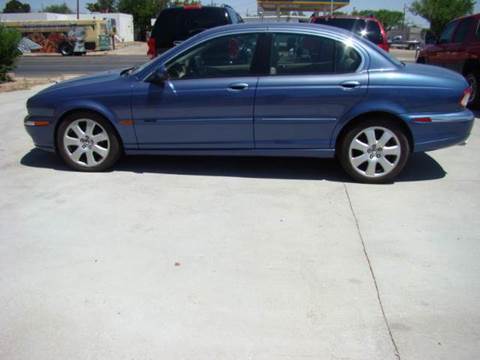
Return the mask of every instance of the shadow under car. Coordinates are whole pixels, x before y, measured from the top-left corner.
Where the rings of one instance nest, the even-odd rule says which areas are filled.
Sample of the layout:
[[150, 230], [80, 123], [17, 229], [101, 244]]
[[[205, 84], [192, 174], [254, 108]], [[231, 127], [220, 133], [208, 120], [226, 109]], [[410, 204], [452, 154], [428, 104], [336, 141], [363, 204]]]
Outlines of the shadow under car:
[[[342, 170], [339, 163], [334, 159], [300, 158], [254, 157], [172, 156], [125, 156], [109, 171], [125, 171], [139, 174], [146, 173], [189, 175], [282, 179], [309, 180], [324, 180], [346, 182], [353, 182]], [[426, 153], [413, 153], [404, 170], [394, 182], [411, 181], [420, 181], [437, 179], [445, 177], [446, 173], [438, 162]], [[39, 168], [48, 168], [60, 171], [74, 171], [65, 165], [57, 155], [37, 149], [33, 149], [24, 155], [20, 162], [24, 166]]]

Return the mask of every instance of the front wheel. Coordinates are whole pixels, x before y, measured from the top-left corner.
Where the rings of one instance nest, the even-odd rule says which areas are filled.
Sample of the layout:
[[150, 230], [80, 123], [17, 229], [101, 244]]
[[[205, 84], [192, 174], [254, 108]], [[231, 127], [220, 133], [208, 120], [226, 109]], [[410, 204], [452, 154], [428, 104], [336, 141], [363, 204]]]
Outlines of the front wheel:
[[410, 152], [408, 140], [402, 128], [393, 122], [388, 120], [369, 120], [359, 123], [347, 130], [340, 143], [338, 156], [342, 166], [347, 173], [354, 179], [361, 182], [370, 183], [382, 183], [392, 181], [401, 171], [407, 162]]
[[101, 116], [94, 113], [86, 112], [80, 112], [68, 116], [59, 126], [57, 133], [57, 148], [60, 155], [68, 166], [76, 170], [87, 172], [92, 172], [103, 171], [111, 167], [117, 161], [121, 154], [121, 147], [120, 142], [112, 125]]

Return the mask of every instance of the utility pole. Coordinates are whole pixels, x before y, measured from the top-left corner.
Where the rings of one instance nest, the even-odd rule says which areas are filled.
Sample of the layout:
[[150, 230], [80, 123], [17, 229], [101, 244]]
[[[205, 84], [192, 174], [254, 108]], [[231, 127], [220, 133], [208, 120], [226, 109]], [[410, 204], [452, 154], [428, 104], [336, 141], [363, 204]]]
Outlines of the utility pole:
[[76, 4], [77, 6], [76, 15], [77, 13], [77, 19], [78, 21], [80, 17], [79, 14], [79, 0], [77, 0]]
[[333, 8], [334, 10], [333, 0], [331, 0], [330, 13], [331, 16], [333, 16], [333, 10], [334, 12]]

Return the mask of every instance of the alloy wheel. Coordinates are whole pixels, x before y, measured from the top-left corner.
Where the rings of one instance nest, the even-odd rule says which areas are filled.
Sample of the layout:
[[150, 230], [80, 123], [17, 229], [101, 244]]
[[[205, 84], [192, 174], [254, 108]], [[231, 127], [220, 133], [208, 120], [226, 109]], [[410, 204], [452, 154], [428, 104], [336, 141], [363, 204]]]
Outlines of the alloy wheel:
[[63, 145], [67, 155], [73, 162], [84, 167], [93, 167], [102, 163], [107, 157], [110, 151], [110, 139], [106, 130], [97, 122], [91, 119], [78, 119], [69, 124], [65, 131], [63, 138]]
[[384, 127], [368, 127], [360, 131], [352, 140], [349, 147], [349, 160], [354, 170], [360, 174], [369, 178], [373, 178], [387, 175], [395, 169], [399, 162], [401, 156], [402, 150], [400, 142], [396, 135], [390, 130]]

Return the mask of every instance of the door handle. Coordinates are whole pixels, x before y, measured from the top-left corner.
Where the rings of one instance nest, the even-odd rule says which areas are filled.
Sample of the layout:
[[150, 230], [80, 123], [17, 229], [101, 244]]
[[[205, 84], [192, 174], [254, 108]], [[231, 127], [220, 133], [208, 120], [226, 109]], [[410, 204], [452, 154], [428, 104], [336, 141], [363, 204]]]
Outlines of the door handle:
[[340, 84], [344, 89], [352, 89], [360, 86], [361, 85], [360, 82], [356, 81], [346, 81]]
[[229, 85], [228, 90], [233, 91], [240, 91], [248, 89], [248, 86], [250, 86], [246, 83], [234, 83]]

